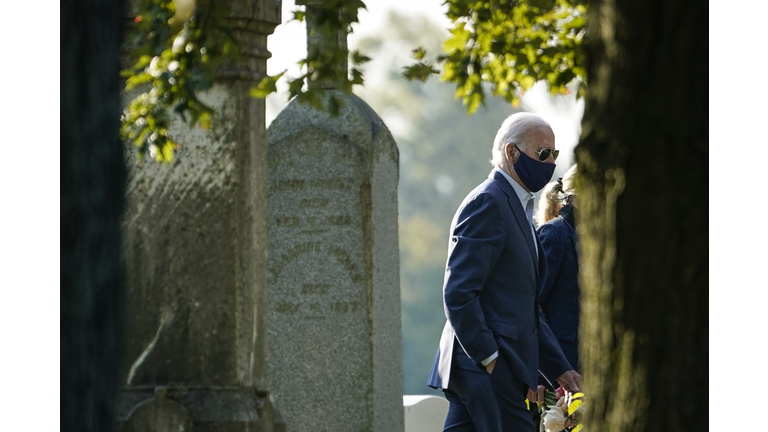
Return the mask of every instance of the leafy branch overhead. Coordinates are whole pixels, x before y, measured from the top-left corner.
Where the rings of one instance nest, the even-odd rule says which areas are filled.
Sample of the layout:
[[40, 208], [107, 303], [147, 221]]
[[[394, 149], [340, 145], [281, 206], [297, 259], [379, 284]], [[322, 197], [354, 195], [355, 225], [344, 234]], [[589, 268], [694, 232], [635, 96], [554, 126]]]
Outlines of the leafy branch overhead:
[[[199, 99], [199, 94], [212, 88], [217, 71], [225, 60], [237, 61], [239, 57], [239, 43], [229, 31], [224, 20], [229, 16], [231, 2], [212, 0], [136, 0], [134, 12], [134, 25], [125, 42], [127, 56], [133, 59], [133, 64], [120, 73], [126, 80], [126, 93], [138, 88], [144, 91], [133, 99], [125, 109], [121, 118], [121, 137], [137, 146], [139, 159], [148, 154], [158, 162], [171, 162], [180, 145], [170, 135], [171, 120], [176, 114], [189, 126], [197, 125], [210, 130], [213, 110]], [[307, 81], [333, 80], [342, 91], [350, 94], [353, 85], [363, 85], [363, 74], [359, 66], [371, 59], [355, 51], [350, 54], [345, 46], [326, 44], [320, 49], [310, 50], [306, 59], [299, 63], [307, 71], [303, 75], [288, 80], [289, 96], [322, 109], [322, 88], [304, 88]], [[323, 0], [313, 2], [314, 30], [323, 41], [335, 40], [339, 31], [351, 32], [351, 25], [358, 21], [357, 11], [366, 6], [360, 0]], [[275, 83], [285, 75], [282, 73], [262, 79], [258, 86], [251, 89], [251, 95], [260, 99], [278, 90]], [[332, 97], [325, 109], [338, 114], [341, 102]], [[305, 11], [295, 11], [295, 20], [305, 20]], [[346, 68], [348, 55], [353, 66], [347, 75]]]
[[[567, 85], [575, 80], [578, 85], [578, 96], [582, 96], [586, 86], [583, 46], [585, 37], [586, 0], [447, 0], [448, 16], [454, 23], [450, 36], [443, 44], [444, 51], [430, 62], [425, 49], [419, 47], [412, 52], [416, 63], [405, 68], [404, 75], [410, 80], [426, 81], [430, 76], [442, 73], [441, 80], [456, 84], [456, 98], [462, 98], [470, 114], [483, 104], [486, 96], [483, 83], [489, 83], [491, 93], [517, 105], [521, 93], [542, 80], [548, 83], [553, 94], [569, 93]], [[178, 114], [187, 125], [210, 129], [213, 110], [199, 99], [199, 94], [212, 88], [216, 72], [225, 60], [237, 61], [240, 47], [224, 21], [229, 15], [231, 2], [212, 0], [136, 0], [134, 27], [126, 42], [126, 52], [135, 62], [121, 73], [126, 80], [126, 90], [146, 89], [129, 103], [123, 113], [121, 132], [123, 139], [136, 145], [140, 159], [146, 154], [158, 161], [171, 162], [179, 145], [170, 135], [171, 119]], [[294, 19], [307, 22], [311, 40], [306, 58], [299, 62], [302, 72], [299, 77], [288, 77], [285, 72], [266, 77], [250, 91], [252, 97], [263, 98], [277, 91], [278, 80], [285, 79], [288, 86], [288, 97], [337, 114], [342, 100], [332, 97], [323, 103], [324, 88], [332, 87], [350, 94], [353, 86], [365, 83], [361, 66], [371, 59], [357, 51], [349, 52], [345, 41], [365, 4], [360, 0], [303, 0], [306, 9], [294, 11]]]
[[[307, 103], [318, 109], [328, 109], [334, 115], [338, 114], [342, 101], [332, 96], [327, 106], [323, 105], [323, 86], [311, 86], [309, 82], [322, 83], [331, 83], [333, 88], [341, 90], [347, 94], [351, 94], [353, 85], [364, 85], [363, 73], [360, 66], [371, 59], [357, 51], [349, 52], [346, 45], [346, 35], [352, 32], [352, 24], [358, 22], [358, 11], [365, 8], [365, 4], [359, 0], [324, 0], [320, 1], [305, 1], [306, 11], [294, 11], [294, 20], [307, 22], [311, 40], [307, 52], [307, 57], [298, 63], [303, 72], [299, 77], [286, 78], [288, 86], [288, 100], [296, 97], [299, 102]], [[263, 98], [277, 91], [277, 81], [285, 76], [286, 70], [276, 75], [266, 77], [250, 92], [253, 97]], [[351, 61], [351, 67], [346, 67]]]
[[445, 0], [449, 7], [448, 16], [454, 23], [450, 37], [443, 43], [444, 53], [436, 57], [434, 62], [425, 61], [426, 52], [422, 47], [414, 51], [415, 64], [405, 68], [403, 75], [410, 80], [426, 81], [431, 75], [440, 73], [434, 66], [442, 65], [441, 80], [456, 84], [456, 98], [462, 98], [470, 114], [483, 104], [486, 96], [483, 81], [490, 84], [492, 94], [517, 105], [522, 91], [528, 90], [538, 81], [547, 81], [552, 94], [569, 94], [567, 85], [576, 79], [578, 86], [577, 95], [582, 97], [586, 87], [585, 58], [583, 48], [586, 32], [586, 0]]
[[172, 162], [175, 150], [180, 147], [171, 137], [169, 131], [173, 114], [178, 115], [190, 126], [197, 124], [209, 130], [213, 110], [198, 98], [199, 93], [212, 87], [216, 71], [226, 58], [237, 60], [239, 53], [238, 44], [222, 23], [229, 11], [227, 2], [213, 1], [195, 1], [151, 0], [137, 0], [135, 9], [134, 29], [125, 42], [128, 54], [136, 62], [120, 74], [126, 79], [126, 92], [138, 87], [146, 90], [134, 98], [123, 111], [121, 132], [123, 139], [137, 145], [140, 159], [146, 154], [158, 161]]

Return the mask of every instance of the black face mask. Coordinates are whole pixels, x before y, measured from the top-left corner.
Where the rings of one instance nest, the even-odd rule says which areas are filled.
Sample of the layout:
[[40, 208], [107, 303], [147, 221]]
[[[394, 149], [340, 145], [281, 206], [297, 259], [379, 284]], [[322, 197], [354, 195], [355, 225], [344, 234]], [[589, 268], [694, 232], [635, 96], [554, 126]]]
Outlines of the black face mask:
[[515, 171], [522, 182], [533, 192], [538, 192], [548, 183], [552, 176], [557, 165], [538, 161], [530, 157], [524, 153], [515, 145], [520, 155], [514, 166]]

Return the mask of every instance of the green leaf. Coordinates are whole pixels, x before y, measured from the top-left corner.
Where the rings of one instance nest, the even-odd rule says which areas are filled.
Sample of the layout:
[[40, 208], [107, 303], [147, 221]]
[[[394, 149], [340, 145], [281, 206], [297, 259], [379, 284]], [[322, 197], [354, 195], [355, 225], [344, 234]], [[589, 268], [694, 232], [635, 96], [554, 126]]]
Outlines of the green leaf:
[[550, 406], [551, 405], [555, 405], [557, 401], [556, 392], [546, 389], [545, 388], [544, 399], [544, 405]]
[[277, 91], [276, 82], [284, 75], [285, 71], [281, 73], [274, 76], [268, 76], [262, 79], [257, 86], [250, 89], [250, 93], [251, 97], [258, 98], [262, 99], [267, 97], [268, 95]]
[[402, 73], [404, 77], [411, 81], [418, 80], [422, 82], [426, 82], [429, 77], [434, 74], [439, 74], [439, 71], [435, 69], [432, 65], [424, 62], [421, 62], [416, 64], [408, 66], [403, 68], [404, 72]]
[[529, 89], [535, 84], [536, 80], [530, 75], [526, 75], [522, 77], [519, 82], [520, 86], [523, 90], [527, 90]]
[[174, 144], [169, 139], [163, 144], [161, 153], [157, 154], [159, 158], [162, 153], [162, 161], [168, 163], [173, 162], [174, 150]]
[[343, 101], [334, 96], [333, 96], [329, 99], [328, 103], [329, 107], [328, 107], [330, 114], [334, 116], [338, 116], [340, 111], [341, 106], [343, 105]]
[[293, 97], [298, 95], [302, 93], [302, 88], [304, 84], [304, 76], [299, 78], [293, 79], [288, 81], [289, 89], [289, 97]]
[[363, 55], [357, 50], [356, 50], [351, 53], [353, 63], [358, 65], [361, 64], [365, 63], [371, 60], [371, 58]]
[[197, 123], [201, 126], [200, 127], [206, 130], [210, 130], [211, 128], [211, 117], [210, 113], [206, 112], [202, 112], [197, 119]]
[[575, 18], [568, 22], [565, 27], [568, 28], [582, 29], [582, 28], [586, 27], [586, 21], [585, 17], [575, 17]]
[[363, 75], [361, 71], [356, 68], [352, 68], [351, 70], [352, 78], [350, 82], [354, 85], [362, 85], [364, 84]]
[[556, 0], [528, 0], [528, 3], [533, 7], [539, 8], [540, 10], [545, 11], [552, 9], [556, 4]]
[[464, 51], [469, 40], [471, 35], [470, 31], [464, 29], [466, 23], [460, 22], [454, 28], [450, 30], [452, 36], [445, 41], [443, 45], [444, 50], [448, 52], [455, 51]]
[[477, 92], [475, 91], [468, 96], [464, 98], [464, 102], [467, 106], [467, 110], [470, 114], [475, 112], [480, 105], [484, 105], [484, 96], [482, 92]]
[[412, 50], [412, 57], [417, 60], [423, 60], [425, 57], [427, 53], [426, 49], [422, 46], [420, 46]]
[[136, 86], [150, 82], [153, 80], [153, 77], [147, 73], [142, 72], [142, 73], [135, 75], [129, 77], [126, 81], [125, 91], [129, 91], [136, 87]]

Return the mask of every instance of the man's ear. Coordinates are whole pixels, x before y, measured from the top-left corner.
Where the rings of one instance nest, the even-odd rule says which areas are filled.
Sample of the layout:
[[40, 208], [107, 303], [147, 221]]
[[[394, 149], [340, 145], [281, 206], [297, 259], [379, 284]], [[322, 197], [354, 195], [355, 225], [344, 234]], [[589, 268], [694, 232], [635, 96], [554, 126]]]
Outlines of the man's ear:
[[518, 155], [517, 154], [517, 150], [514, 145], [510, 143], [506, 145], [505, 150], [506, 156], [511, 160], [513, 165], [515, 163]]

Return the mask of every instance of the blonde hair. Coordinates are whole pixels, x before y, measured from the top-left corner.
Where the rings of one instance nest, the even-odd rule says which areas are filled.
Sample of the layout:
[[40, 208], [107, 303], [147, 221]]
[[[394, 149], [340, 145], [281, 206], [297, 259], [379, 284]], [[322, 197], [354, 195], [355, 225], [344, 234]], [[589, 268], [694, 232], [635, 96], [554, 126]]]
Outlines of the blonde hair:
[[548, 183], [541, 192], [540, 199], [536, 215], [537, 225], [540, 226], [548, 222], [557, 217], [562, 208], [576, 193], [574, 189], [574, 179], [577, 169], [575, 163], [564, 175], [559, 181]]

